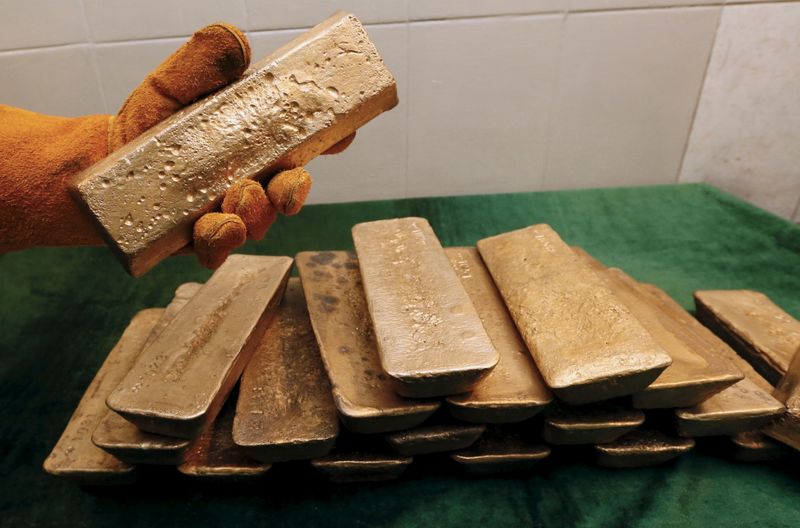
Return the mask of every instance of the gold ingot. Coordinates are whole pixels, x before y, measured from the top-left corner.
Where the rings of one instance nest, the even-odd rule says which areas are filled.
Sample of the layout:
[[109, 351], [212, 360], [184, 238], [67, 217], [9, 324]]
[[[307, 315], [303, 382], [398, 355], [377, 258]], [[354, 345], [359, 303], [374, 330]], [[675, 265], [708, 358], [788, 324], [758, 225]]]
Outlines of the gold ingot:
[[376, 482], [393, 480], [399, 477], [413, 461], [412, 457], [399, 455], [388, 451], [385, 446], [381, 446], [374, 437], [342, 434], [337, 441], [337, 445], [334, 451], [323, 457], [314, 459], [310, 461], [311, 466], [324, 475], [332, 482], [341, 483], [364, 482]]
[[716, 355], [727, 360], [743, 373], [744, 379], [728, 387], [704, 401], [691, 407], [676, 410], [677, 426], [678, 433], [688, 437], [726, 435], [758, 428], [764, 425], [783, 412], [784, 406], [771, 395], [772, 387], [751, 366], [709, 330], [693, 317], [661, 289], [649, 284], [642, 284], [641, 289], [649, 295], [666, 314], [682, 325], [705, 345], [707, 353]]
[[652, 466], [667, 462], [691, 450], [696, 442], [691, 438], [672, 437], [655, 430], [635, 430], [611, 443], [596, 445], [595, 449], [598, 465], [611, 468], [626, 468]]
[[190, 439], [195, 438], [216, 416], [259, 342], [283, 293], [292, 261], [289, 257], [231, 255], [160, 334], [142, 351], [134, 366], [108, 398], [108, 406], [141, 429], [149, 432]]
[[800, 352], [795, 354], [785, 374], [776, 388], [773, 394], [777, 399], [785, 404], [786, 410], [779, 418], [762, 429], [765, 434], [791, 447], [796, 450], [800, 450]]
[[477, 441], [486, 429], [486, 425], [449, 423], [426, 425], [417, 428], [388, 434], [385, 438], [388, 444], [401, 455], [411, 456], [453, 451], [467, 448]]
[[533, 441], [519, 432], [506, 430], [494, 427], [488, 429], [480, 439], [468, 449], [455, 452], [450, 455], [451, 460], [457, 463], [465, 473], [478, 476], [521, 472], [528, 471], [551, 454], [551, 450], [546, 445]]
[[[96, 428], [92, 436], [93, 443], [118, 458], [131, 464], [152, 464], [177, 465], [183, 462], [186, 452], [190, 444], [190, 440], [149, 433], [141, 430], [118, 414], [109, 409]], [[202, 285], [198, 283], [185, 283], [178, 287], [173, 298], [153, 328], [144, 345], [144, 348], [157, 337], [196, 293]]]
[[331, 391], [312, 329], [299, 279], [291, 278], [284, 298], [273, 321], [263, 336], [253, 357], [242, 375], [233, 429], [233, 441], [252, 457], [265, 462], [274, 462], [322, 457], [332, 449], [338, 433], [338, 419]]
[[546, 410], [543, 431], [543, 438], [548, 444], [561, 445], [599, 444], [611, 442], [642, 425], [645, 419], [644, 413], [640, 410], [632, 409], [617, 401], [609, 401], [575, 407], [556, 403]]
[[734, 434], [728, 441], [730, 442], [729, 450], [733, 459], [742, 462], [767, 462], [791, 459], [796, 453], [782, 443], [775, 441], [758, 431], [748, 431]]
[[440, 402], [412, 400], [396, 395], [393, 381], [383, 373], [364, 294], [357, 259], [354, 253], [343, 251], [324, 251], [320, 252], [301, 252], [295, 257], [303, 288], [311, 321], [324, 365], [332, 386], [334, 400], [343, 424], [350, 430], [357, 433], [380, 433], [417, 427], [440, 407]]
[[478, 423], [508, 423], [519, 422], [530, 418], [543, 409], [552, 399], [552, 395], [544, 382], [516, 328], [500, 295], [480, 256], [474, 247], [446, 248], [445, 252], [471, 300], [499, 356], [498, 365], [469, 393], [450, 397], [446, 400], [451, 413], [456, 419]]
[[57, 476], [74, 480], [84, 484], [111, 484], [132, 482], [135, 477], [133, 466], [122, 461], [94, 445], [91, 440], [92, 433], [100, 420], [108, 411], [104, 400], [130, 369], [151, 331], [163, 313], [164, 309], [147, 309], [136, 314], [98, 371], [82, 398], [56, 445], [43, 464], [45, 471]]
[[719, 290], [717, 291], [697, 291], [694, 295], [697, 317], [702, 322], [746, 359], [763, 377], [773, 385], [777, 384], [786, 372], [796, 351], [800, 345], [800, 322], [777, 306], [765, 295], [757, 291], [745, 290]]
[[509, 310], [543, 377], [556, 396], [570, 404], [584, 404], [638, 392], [653, 382], [672, 361], [625, 306], [608, 288], [597, 273], [571, 250], [549, 226], [540, 224], [478, 241], [478, 248]]
[[743, 379], [743, 374], [728, 360], [707, 350], [707, 345], [683, 324], [669, 316], [643, 291], [637, 282], [621, 270], [612, 267], [601, 273], [607, 285], [628, 308], [651, 335], [657, 344], [671, 356], [672, 363], [659, 377], [643, 390], [632, 396], [633, 407], [644, 409], [687, 407], [701, 403], [713, 395]]
[[251, 479], [261, 477], [270, 469], [271, 464], [257, 461], [251, 458], [238, 446], [233, 442], [232, 429], [235, 413], [235, 404], [236, 396], [234, 391], [230, 396], [216, 419], [196, 440], [186, 455], [186, 460], [178, 467], [178, 471], [188, 476], [209, 479]]
[[97, 222], [104, 237], [132, 275], [138, 276], [191, 241], [194, 222], [202, 215], [217, 208], [230, 185], [244, 178], [262, 180], [284, 169], [303, 166], [373, 118], [398, 104], [396, 83], [358, 19], [340, 11], [252, 66], [242, 79], [180, 111], [78, 175], [70, 190]]
[[368, 306], [373, 323], [383, 369], [397, 384], [398, 393], [408, 397], [427, 397], [452, 395], [470, 390], [493, 369], [498, 360], [498, 355], [473, 305], [427, 220], [411, 217], [356, 224], [352, 232]]

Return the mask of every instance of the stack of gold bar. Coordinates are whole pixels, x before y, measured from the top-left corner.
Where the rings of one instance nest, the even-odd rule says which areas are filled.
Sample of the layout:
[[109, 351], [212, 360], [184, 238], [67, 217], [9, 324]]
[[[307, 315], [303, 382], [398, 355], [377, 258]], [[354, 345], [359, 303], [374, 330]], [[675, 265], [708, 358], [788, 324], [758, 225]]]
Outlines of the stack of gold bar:
[[205, 284], [183, 284], [165, 309], [147, 309], [136, 315], [98, 372], [44, 466], [52, 474], [91, 484], [129, 482], [140, 465], [171, 465], [189, 478], [261, 478], [273, 465], [301, 461], [335, 483], [395, 479], [411, 465], [424, 466], [441, 459], [456, 470], [475, 475], [530, 471], [553, 452], [571, 456], [577, 449], [606, 467], [633, 467], [665, 463], [694, 448], [696, 437], [721, 437], [735, 459], [753, 461], [790, 457], [800, 446], [800, 336], [800, 324], [759, 293], [746, 291], [697, 291], [697, 320], [656, 286], [639, 283], [619, 269], [606, 267], [579, 248], [571, 248], [548, 225], [538, 225], [480, 240], [475, 247], [443, 248], [425, 218], [403, 218], [357, 224], [353, 229], [354, 251], [301, 252], [293, 260], [300, 278], [290, 278], [291, 257], [231, 256]]

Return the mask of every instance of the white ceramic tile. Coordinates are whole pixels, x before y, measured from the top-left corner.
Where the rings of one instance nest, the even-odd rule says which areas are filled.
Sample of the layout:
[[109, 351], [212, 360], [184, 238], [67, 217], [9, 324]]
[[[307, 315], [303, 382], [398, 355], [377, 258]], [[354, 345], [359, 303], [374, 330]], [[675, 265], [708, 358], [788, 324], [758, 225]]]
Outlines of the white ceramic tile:
[[248, 32], [247, 35], [251, 50], [252, 62], [255, 63], [273, 52], [299, 35], [303, 33], [303, 30], [280, 30], [282, 31]]
[[555, 12], [562, 11], [566, 8], [567, 0], [509, 0], [497, 1], [475, 0], [409, 0], [408, 12], [410, 20], [448, 19], [453, 18], [486, 16], [515, 14], [519, 15]]
[[249, 23], [249, 29], [254, 31], [271, 29], [302, 28], [314, 26], [338, 10], [342, 10], [355, 14], [363, 24], [406, 21], [407, 12], [407, 0], [295, 0], [288, 2], [283, 2], [276, 0], [245, 0], [246, 4]]
[[0, 7], [2, 18], [0, 36], [0, 50], [6, 50], [85, 42], [87, 38], [82, 7], [79, 0], [1, 0]]
[[792, 218], [800, 196], [800, 2], [727, 7], [724, 10], [681, 174], [681, 181], [707, 181], [787, 218]]
[[90, 46], [86, 44], [36, 50], [4, 52], [0, 54], [0, 103], [24, 108], [41, 113], [68, 116], [76, 116], [97, 113], [104, 113], [105, 109], [92, 60]]
[[472, 194], [536, 190], [541, 184], [547, 124], [556, 77], [559, 37], [563, 19], [561, 15], [467, 19], [455, 21], [418, 23], [409, 25], [409, 141], [408, 192], [410, 196]]
[[711, 7], [701, 7], [569, 14], [565, 28], [557, 97], [551, 128], [545, 184], [546, 189], [579, 188], [666, 183], [675, 182], [701, 87], [720, 9]]
[[166, 37], [187, 36], [204, 26], [216, 22], [227, 22], [246, 29], [246, 18], [244, 0], [138, 0], [134, 2], [125, 0], [84, 0], [91, 35], [96, 42], [132, 40]]
[[708, 5], [722, 5], [726, 0], [567, 0], [569, 11], [594, 11], [618, 9], [644, 8], [665, 7], [685, 6]]

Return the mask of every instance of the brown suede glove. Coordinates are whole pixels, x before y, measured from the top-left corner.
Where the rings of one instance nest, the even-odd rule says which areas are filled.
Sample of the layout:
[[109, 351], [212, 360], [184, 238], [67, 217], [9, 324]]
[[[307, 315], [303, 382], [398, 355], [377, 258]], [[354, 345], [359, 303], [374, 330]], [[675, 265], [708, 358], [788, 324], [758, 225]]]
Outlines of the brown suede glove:
[[[37, 246], [102, 245], [103, 241], [94, 224], [68, 193], [67, 187], [73, 176], [186, 105], [238, 79], [250, 64], [250, 49], [245, 36], [236, 27], [224, 24], [212, 24], [202, 29], [157, 68], [132, 92], [116, 116], [99, 115], [71, 118], [48, 116], [0, 104], [0, 253]], [[194, 225], [194, 249], [202, 265], [217, 268], [232, 251], [248, 239], [262, 239], [279, 212], [289, 215], [298, 213], [310, 190], [311, 178], [302, 167], [277, 174], [269, 182], [266, 193], [259, 183], [245, 179], [231, 186], [222, 203], [221, 212], [205, 214]], [[330, 149], [328, 153], [341, 152], [352, 140], [352, 135]]]

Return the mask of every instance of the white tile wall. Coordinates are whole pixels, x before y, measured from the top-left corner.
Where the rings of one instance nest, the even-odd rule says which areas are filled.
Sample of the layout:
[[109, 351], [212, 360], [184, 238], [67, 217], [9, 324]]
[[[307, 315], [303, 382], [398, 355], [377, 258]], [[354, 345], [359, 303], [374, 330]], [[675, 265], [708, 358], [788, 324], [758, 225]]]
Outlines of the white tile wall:
[[557, 100], [552, 121], [544, 188], [553, 189], [672, 183], [676, 180], [713, 39], [719, 13], [719, 7], [598, 12], [569, 15], [565, 29]]
[[80, 0], [0, 0], [0, 50], [8, 50], [84, 42], [87, 36], [86, 27]]
[[598, 11], [618, 9], [630, 9], [649, 8], [706, 5], [720, 5], [725, 3], [725, 0], [567, 0], [569, 11]]
[[726, 7], [720, 23], [713, 55], [709, 65], [704, 88], [682, 169], [681, 181], [706, 181], [730, 191], [782, 216], [789, 218], [795, 213], [800, 195], [800, 3], [776, 3], [753, 6]]
[[414, 2], [419, 0], [293, 0], [288, 2], [277, 0], [245, 0], [249, 19], [249, 30], [261, 30], [291, 28], [301, 28], [313, 26], [326, 17], [339, 10], [347, 11], [355, 14], [362, 23], [380, 23], [405, 21], [407, 17], [407, 2]]
[[506, 15], [519, 15], [556, 12], [565, 11], [567, 4], [567, 0], [509, 0], [497, 1], [475, 0], [409, 0], [408, 14], [410, 20], [447, 19], [455, 18]]

